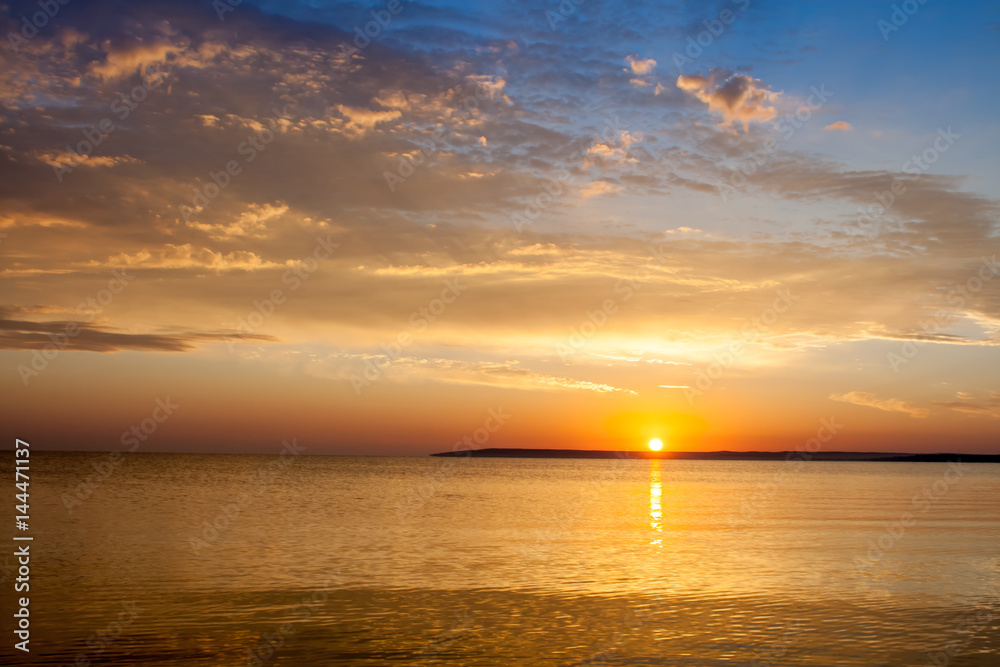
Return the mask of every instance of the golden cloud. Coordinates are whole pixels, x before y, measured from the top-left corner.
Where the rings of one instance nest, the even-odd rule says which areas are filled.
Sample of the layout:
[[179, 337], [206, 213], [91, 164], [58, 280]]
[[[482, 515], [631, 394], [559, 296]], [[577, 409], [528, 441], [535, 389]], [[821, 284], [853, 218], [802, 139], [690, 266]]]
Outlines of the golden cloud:
[[741, 122], [746, 130], [750, 121], [764, 122], [772, 120], [777, 116], [775, 105], [781, 94], [772, 91], [761, 81], [746, 75], [734, 75], [719, 84], [714, 73], [708, 77], [696, 74], [690, 76], [680, 75], [677, 80], [678, 88], [694, 96], [708, 105], [709, 109], [724, 116], [726, 125], [730, 125], [735, 121]]

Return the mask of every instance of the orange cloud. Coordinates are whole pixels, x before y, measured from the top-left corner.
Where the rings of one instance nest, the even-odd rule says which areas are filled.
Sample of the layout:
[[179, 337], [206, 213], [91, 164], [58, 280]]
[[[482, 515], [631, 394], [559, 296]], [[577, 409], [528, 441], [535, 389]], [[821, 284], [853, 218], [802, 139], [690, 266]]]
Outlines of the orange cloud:
[[374, 129], [376, 125], [399, 118], [401, 114], [400, 110], [376, 111], [344, 105], [337, 105], [338, 110], [346, 120], [345, 128], [348, 133], [357, 136], [361, 136]]
[[614, 194], [621, 190], [620, 186], [614, 185], [605, 181], [596, 181], [582, 189], [580, 193], [582, 197], [587, 198], [603, 194]]
[[770, 91], [763, 82], [745, 75], [734, 75], [718, 85], [714, 73], [708, 77], [701, 75], [679, 76], [677, 80], [678, 88], [693, 95], [708, 105], [711, 111], [722, 114], [726, 120], [726, 125], [731, 125], [733, 121], [740, 121], [747, 130], [750, 121], [767, 122], [778, 116], [774, 105], [781, 93]]
[[837, 121], [828, 125], [823, 128], [825, 130], [838, 131], [849, 131], [853, 129], [850, 123], [843, 121]]
[[92, 65], [90, 69], [91, 73], [103, 80], [116, 80], [130, 75], [137, 71], [144, 74], [148, 66], [165, 62], [170, 55], [179, 53], [182, 49], [171, 44], [159, 43], [144, 45], [138, 45], [109, 51], [104, 62]]
[[642, 76], [652, 73], [658, 63], [653, 59], [642, 59], [632, 55], [628, 55], [626, 59], [630, 66], [632, 72], [637, 75]]

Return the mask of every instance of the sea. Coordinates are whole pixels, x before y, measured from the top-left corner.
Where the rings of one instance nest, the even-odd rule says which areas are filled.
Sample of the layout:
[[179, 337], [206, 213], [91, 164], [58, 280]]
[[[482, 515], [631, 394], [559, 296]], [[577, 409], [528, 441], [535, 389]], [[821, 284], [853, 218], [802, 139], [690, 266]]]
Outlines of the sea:
[[32, 452], [29, 535], [30, 559], [29, 592], [13, 593], [17, 569], [13, 546], [0, 559], [4, 610], [13, 610], [16, 596], [30, 597], [30, 654], [14, 649], [12, 612], [4, 612], [3, 665], [455, 665], [892, 666], [1000, 666], [1000, 463], [942, 463], [531, 459], [74, 453]]

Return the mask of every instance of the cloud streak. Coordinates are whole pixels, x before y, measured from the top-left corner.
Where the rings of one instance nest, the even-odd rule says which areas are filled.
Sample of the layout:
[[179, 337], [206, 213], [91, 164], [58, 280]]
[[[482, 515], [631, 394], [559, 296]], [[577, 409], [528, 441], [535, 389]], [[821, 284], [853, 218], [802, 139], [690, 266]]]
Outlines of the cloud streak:
[[871, 407], [880, 410], [890, 412], [899, 412], [907, 414], [914, 418], [923, 419], [928, 417], [930, 413], [928, 409], [918, 407], [907, 401], [896, 399], [878, 399], [873, 393], [854, 391], [841, 395], [831, 394], [829, 399], [861, 406]]
[[273, 336], [240, 333], [204, 332], [192, 332], [157, 334], [136, 334], [119, 332], [74, 321], [52, 321], [42, 322], [3, 318], [0, 322], [0, 349], [11, 350], [43, 350], [49, 348], [62, 350], [100, 352], [106, 353], [130, 350], [165, 352], [183, 352], [193, 350], [199, 343], [220, 342], [231, 339], [262, 342], [278, 342]]

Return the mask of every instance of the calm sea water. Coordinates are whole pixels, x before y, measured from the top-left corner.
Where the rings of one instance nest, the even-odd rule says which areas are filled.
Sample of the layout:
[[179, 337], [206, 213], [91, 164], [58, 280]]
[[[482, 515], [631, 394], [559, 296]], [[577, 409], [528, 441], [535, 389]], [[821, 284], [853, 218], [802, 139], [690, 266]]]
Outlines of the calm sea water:
[[[105, 454], [34, 453], [31, 474], [31, 583], [32, 655], [26, 660], [11, 649], [9, 613], [2, 655], [7, 664], [306, 665], [892, 665], [1000, 665], [1000, 464], [966, 464], [957, 470], [944, 464], [742, 462], [223, 456], [136, 454], [113, 466]], [[6, 610], [14, 573], [3, 570]]]

